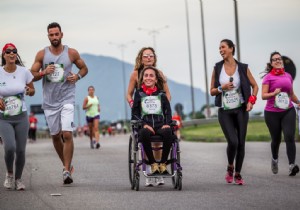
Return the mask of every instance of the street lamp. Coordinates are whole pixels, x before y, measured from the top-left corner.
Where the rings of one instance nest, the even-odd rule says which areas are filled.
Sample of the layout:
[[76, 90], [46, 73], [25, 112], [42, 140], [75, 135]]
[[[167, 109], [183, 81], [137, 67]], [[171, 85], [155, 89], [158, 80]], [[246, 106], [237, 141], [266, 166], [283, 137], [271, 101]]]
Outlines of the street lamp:
[[126, 92], [127, 94], [126, 87], [126, 76], [125, 71], [124, 54], [125, 48], [130, 44], [135, 43], [135, 41], [133, 40], [131, 41], [130, 41], [126, 43], [117, 44], [117, 43], [110, 42], [108, 43], [116, 46], [121, 50], [122, 72], [123, 80], [124, 99], [124, 103], [125, 117], [125, 122], [128, 118], [127, 107]]
[[208, 88], [207, 71], [207, 67], [206, 56], [206, 52], [205, 35], [204, 20], [203, 5], [202, 0], [198, 0], [200, 1], [201, 20], [202, 32], [203, 51], [204, 61], [204, 69], [205, 77], [206, 93], [206, 104], [207, 112], [207, 116], [209, 119], [211, 114], [210, 111], [210, 106], [209, 97]]
[[236, 40], [237, 56], [237, 60], [240, 61], [240, 46], [239, 41], [240, 43], [239, 38], [239, 30], [238, 17], [238, 13], [237, 0], [232, 0], [234, 1], [234, 5], [235, 21], [235, 26]]
[[160, 28], [154, 29], [147, 29], [139, 27], [138, 30], [149, 32], [147, 33], [152, 36], [153, 40], [153, 48], [156, 49], [156, 35], [158, 35], [160, 31], [169, 27], [168, 25], [165, 26]]
[[187, 29], [188, 48], [189, 58], [190, 77], [191, 87], [191, 94], [192, 110], [192, 114], [193, 118], [195, 118], [195, 114], [194, 99], [194, 90], [193, 85], [192, 64], [191, 50], [190, 37], [189, 21], [189, 17], [188, 6], [187, 0], [185, 0], [186, 13]]

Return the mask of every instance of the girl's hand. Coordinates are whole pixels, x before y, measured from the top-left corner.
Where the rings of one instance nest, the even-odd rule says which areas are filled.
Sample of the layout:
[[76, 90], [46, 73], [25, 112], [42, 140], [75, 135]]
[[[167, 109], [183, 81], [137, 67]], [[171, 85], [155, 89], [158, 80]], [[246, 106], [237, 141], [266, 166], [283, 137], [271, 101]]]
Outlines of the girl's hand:
[[169, 128], [171, 127], [168, 125], [164, 125], [163, 124], [162, 129]]
[[1, 97], [0, 100], [0, 110], [4, 111], [5, 109], [5, 104], [3, 99]]
[[143, 128], [145, 128], [149, 130], [154, 134], [155, 134], [155, 133], [154, 129], [150, 126], [148, 125], [144, 125]]

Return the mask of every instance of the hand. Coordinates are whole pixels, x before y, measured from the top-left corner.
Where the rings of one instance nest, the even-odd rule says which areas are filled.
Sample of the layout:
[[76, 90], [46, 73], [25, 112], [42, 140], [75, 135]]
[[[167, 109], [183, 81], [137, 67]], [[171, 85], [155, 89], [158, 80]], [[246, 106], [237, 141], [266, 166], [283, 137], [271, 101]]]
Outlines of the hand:
[[4, 111], [5, 109], [5, 104], [3, 99], [1, 97], [0, 100], [0, 110]]
[[75, 84], [78, 80], [79, 79], [77, 74], [75, 74], [71, 72], [68, 73], [71, 74], [67, 77], [67, 81], [73, 84]]
[[55, 65], [54, 64], [51, 64], [47, 65], [47, 66], [45, 70], [44, 69], [44, 73], [45, 75], [52, 74], [55, 70]]
[[273, 96], [275, 96], [281, 92], [281, 88], [276, 88], [273, 93]]
[[25, 95], [33, 96], [35, 92], [35, 89], [31, 88], [27, 86], [25, 88]]
[[253, 104], [249, 102], [247, 104], [246, 111], [248, 112], [252, 110], [253, 108]]
[[150, 126], [148, 125], [144, 125], [143, 129], [144, 128], [145, 128], [149, 130], [154, 134], [155, 134], [155, 133], [154, 129]]
[[229, 83], [225, 84], [225, 88], [223, 89], [228, 90], [232, 90], [234, 87], [233, 82], [227, 82]]
[[163, 124], [162, 129], [170, 128], [170, 126], [168, 125], [164, 125]]

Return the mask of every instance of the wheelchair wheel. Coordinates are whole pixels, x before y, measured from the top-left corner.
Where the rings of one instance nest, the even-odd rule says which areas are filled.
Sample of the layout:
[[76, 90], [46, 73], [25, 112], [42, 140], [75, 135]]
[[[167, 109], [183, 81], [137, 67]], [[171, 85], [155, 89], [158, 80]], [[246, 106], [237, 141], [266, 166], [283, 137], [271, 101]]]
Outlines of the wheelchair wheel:
[[132, 187], [133, 190], [134, 186], [133, 182], [135, 170], [136, 164], [136, 153], [134, 152], [135, 146], [135, 142], [132, 137], [133, 136], [130, 136], [129, 141], [128, 159], [128, 163], [129, 179], [130, 183]]
[[[175, 168], [174, 164], [180, 163], [180, 153], [179, 144], [177, 144], [177, 154], [176, 161], [175, 163], [171, 163], [171, 173], [174, 174], [174, 169], [175, 171], [174, 166]], [[177, 175], [173, 177], [172, 178], [172, 182], [174, 189], [177, 189], [178, 186]], [[173, 157], [173, 146], [170, 152], [171, 154], [171, 159], [175, 159], [175, 157]], [[177, 172], [178, 174], [178, 171]]]
[[176, 182], [178, 190], [182, 190], [182, 173], [180, 172], [178, 172], [177, 179], [177, 184]]
[[138, 172], [136, 172], [135, 179], [135, 187], [136, 191], [139, 191], [140, 177]]

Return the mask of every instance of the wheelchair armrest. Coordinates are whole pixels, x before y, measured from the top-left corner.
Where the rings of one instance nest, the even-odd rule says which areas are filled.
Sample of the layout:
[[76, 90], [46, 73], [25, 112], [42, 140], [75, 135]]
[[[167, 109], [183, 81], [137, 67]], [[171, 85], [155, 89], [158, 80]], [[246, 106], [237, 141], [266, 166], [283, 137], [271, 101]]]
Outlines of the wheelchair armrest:
[[130, 122], [132, 126], [137, 127], [138, 127], [142, 126], [143, 122], [142, 120], [131, 120]]

